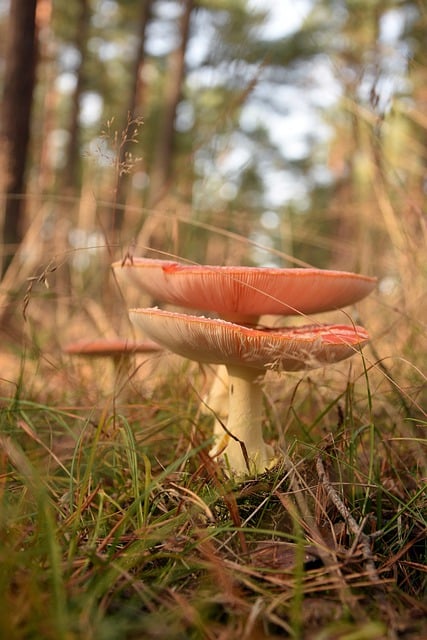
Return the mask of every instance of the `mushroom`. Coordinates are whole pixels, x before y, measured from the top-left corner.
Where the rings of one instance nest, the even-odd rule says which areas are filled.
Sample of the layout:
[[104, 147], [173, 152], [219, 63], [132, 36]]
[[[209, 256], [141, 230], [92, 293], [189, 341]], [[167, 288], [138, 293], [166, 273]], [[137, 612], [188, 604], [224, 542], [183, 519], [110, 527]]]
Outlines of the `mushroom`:
[[112, 266], [117, 277], [132, 281], [156, 300], [179, 306], [200, 310], [216, 312], [222, 318], [241, 324], [256, 324], [261, 314], [288, 315], [303, 315], [338, 309], [358, 301], [370, 293], [377, 283], [375, 278], [348, 272], [310, 268], [277, 268], [234, 266], [189, 265], [171, 261], [142, 258], [134, 258], [128, 262], [115, 262]]
[[[239, 323], [256, 324], [261, 314], [302, 315], [339, 308], [354, 303], [370, 293], [375, 285], [376, 279], [354, 273], [316, 269], [291, 268], [287, 269], [258, 267], [198, 265], [182, 264], [172, 261], [142, 258], [135, 258], [127, 262], [117, 262], [112, 265], [117, 277], [133, 282], [157, 300], [175, 305], [217, 312], [222, 318]], [[206, 401], [217, 416], [222, 417], [221, 403], [224, 391], [224, 371], [219, 367], [219, 375]], [[223, 433], [222, 422], [215, 419], [214, 435], [220, 437]]]
[[223, 458], [231, 472], [237, 475], [261, 473], [274, 462], [273, 449], [264, 442], [262, 432], [262, 394], [260, 380], [267, 369], [282, 371], [295, 371], [316, 368], [345, 359], [357, 352], [368, 341], [368, 334], [362, 327], [341, 325], [313, 325], [295, 328], [265, 329], [250, 328], [221, 319], [213, 319], [162, 310], [155, 308], [129, 310], [131, 321], [146, 333], [149, 337], [177, 354], [200, 362], [222, 364], [226, 365], [229, 377], [229, 416], [225, 435], [214, 447], [210, 455]]
[[227, 418], [228, 392], [228, 375], [226, 366], [221, 364], [216, 366], [215, 376], [211, 385], [208, 391], [202, 399], [200, 410], [203, 414], [209, 415], [213, 414], [214, 418], [213, 432], [214, 438], [220, 439], [224, 434], [224, 430], [223, 425]]
[[77, 355], [89, 358], [110, 358], [113, 363], [116, 380], [120, 379], [123, 372], [127, 373], [129, 369], [131, 357], [138, 353], [156, 352], [162, 349], [158, 342], [150, 341], [152, 340], [135, 341], [119, 338], [110, 339], [108, 338], [99, 338], [90, 340], [84, 339], [71, 343], [64, 347], [64, 352], [70, 355]]
[[[224, 319], [241, 324], [256, 325], [261, 315], [269, 314], [280, 315], [304, 315], [337, 309], [356, 302], [369, 294], [375, 288], [376, 278], [348, 272], [310, 268], [279, 268], [182, 264], [175, 261], [144, 258], [132, 258], [132, 260], [116, 262], [111, 265], [118, 280], [134, 283], [156, 300], [183, 307], [215, 312]], [[203, 406], [211, 409], [215, 415], [214, 436], [220, 440], [224, 432], [221, 419], [225, 413], [223, 403], [226, 378], [223, 367], [219, 366], [212, 388], [205, 398]]]
[[69, 344], [64, 348], [64, 352], [73, 355], [79, 355], [91, 357], [110, 357], [114, 360], [120, 360], [130, 355], [138, 353], [143, 353], [162, 350], [157, 342], [149, 340], [139, 341], [134, 341], [118, 338], [115, 339], [101, 338], [91, 340], [83, 339]]

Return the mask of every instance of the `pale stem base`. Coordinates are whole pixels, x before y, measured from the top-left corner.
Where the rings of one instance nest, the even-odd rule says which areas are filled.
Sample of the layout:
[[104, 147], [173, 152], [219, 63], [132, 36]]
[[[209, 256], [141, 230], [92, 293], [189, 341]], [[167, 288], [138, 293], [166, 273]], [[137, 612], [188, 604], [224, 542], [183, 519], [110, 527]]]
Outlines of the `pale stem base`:
[[214, 419], [213, 430], [214, 442], [219, 442], [225, 434], [223, 424], [227, 423], [228, 412], [229, 408], [229, 401], [228, 397], [229, 393], [228, 373], [225, 364], [221, 364], [216, 366], [215, 377], [208, 392], [204, 397], [199, 410], [206, 415], [213, 415]]
[[229, 414], [227, 426], [228, 434], [223, 428], [219, 438], [218, 436], [219, 428], [214, 429], [218, 439], [211, 453], [212, 457], [219, 457], [224, 460], [228, 469], [237, 475], [255, 474], [264, 472], [274, 461], [274, 449], [264, 442], [262, 431], [263, 399], [263, 393], [258, 378], [263, 377], [258, 370], [236, 365], [227, 365], [229, 380]]

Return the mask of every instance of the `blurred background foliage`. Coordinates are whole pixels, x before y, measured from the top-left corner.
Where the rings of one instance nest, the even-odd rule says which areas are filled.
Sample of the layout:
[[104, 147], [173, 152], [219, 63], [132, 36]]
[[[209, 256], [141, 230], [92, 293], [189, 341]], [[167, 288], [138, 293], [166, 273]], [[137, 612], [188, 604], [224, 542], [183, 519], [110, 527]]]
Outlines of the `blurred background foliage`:
[[[47, 270], [56, 295], [71, 305], [79, 294], [93, 299], [108, 279], [98, 268], [130, 252], [139, 255], [171, 255], [197, 262], [290, 266], [296, 264], [356, 270], [380, 277], [376, 313], [399, 308], [398, 324], [421, 304], [425, 281], [426, 224], [423, 209], [425, 197], [427, 71], [425, 61], [426, 6], [419, 0], [309, 0], [293, 2], [230, 0], [4, 0], [0, 4], [0, 78], [3, 90], [0, 173], [3, 221], [1, 310], [6, 316], [17, 290], [38, 288], [28, 278], [37, 275], [41, 291]], [[34, 66], [34, 78], [15, 73], [17, 64], [24, 54], [23, 69]], [[22, 138], [25, 117], [29, 123], [29, 136]], [[417, 332], [426, 330], [418, 315]], [[25, 95], [30, 108], [21, 113]], [[391, 326], [378, 332], [395, 334]], [[69, 318], [70, 308], [62, 312], [64, 321]]]

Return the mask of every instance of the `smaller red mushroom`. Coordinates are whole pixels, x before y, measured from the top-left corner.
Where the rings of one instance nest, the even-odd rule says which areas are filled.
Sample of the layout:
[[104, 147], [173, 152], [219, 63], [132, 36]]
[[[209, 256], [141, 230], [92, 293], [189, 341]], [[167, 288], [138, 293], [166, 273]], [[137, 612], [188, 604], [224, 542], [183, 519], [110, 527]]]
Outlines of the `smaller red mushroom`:
[[118, 338], [115, 339], [101, 338], [91, 340], [83, 339], [69, 344], [64, 348], [64, 352], [73, 355], [78, 355], [92, 357], [110, 357], [114, 359], [120, 359], [127, 356], [138, 353], [144, 353], [162, 350], [158, 343], [150, 340], [140, 341], [134, 341]]
[[70, 343], [64, 347], [64, 352], [70, 355], [80, 356], [88, 358], [111, 358], [114, 367], [116, 382], [122, 379], [122, 375], [127, 375], [129, 369], [132, 356], [143, 353], [157, 352], [163, 349], [158, 342], [148, 340], [136, 341], [119, 338], [97, 338], [91, 340], [83, 339]]

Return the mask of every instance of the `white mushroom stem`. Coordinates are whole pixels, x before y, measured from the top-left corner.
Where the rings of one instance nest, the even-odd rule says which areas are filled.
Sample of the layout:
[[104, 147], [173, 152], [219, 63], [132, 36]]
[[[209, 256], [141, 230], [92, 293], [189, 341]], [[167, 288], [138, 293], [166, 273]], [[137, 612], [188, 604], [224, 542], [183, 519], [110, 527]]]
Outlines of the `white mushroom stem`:
[[217, 440], [210, 456], [224, 459], [229, 470], [238, 475], [262, 473], [269, 467], [274, 460], [273, 449], [264, 442], [262, 431], [263, 399], [263, 393], [258, 378], [262, 375], [259, 370], [239, 365], [227, 365], [229, 380], [229, 416], [226, 430], [222, 428], [218, 438], [219, 427], [216, 430]]
[[214, 424], [213, 431], [215, 438], [221, 438], [224, 434], [223, 422], [226, 422], [228, 414], [228, 406], [229, 402], [228, 397], [228, 373], [225, 364], [221, 364], [216, 366], [215, 376], [208, 393], [204, 396], [199, 410], [206, 415], [214, 415]]

